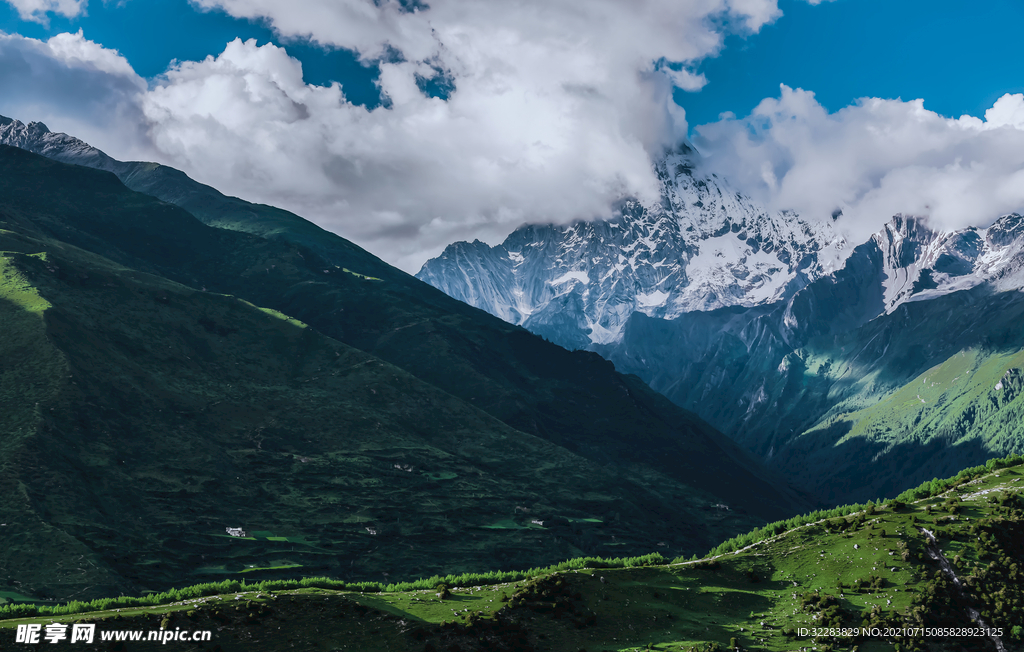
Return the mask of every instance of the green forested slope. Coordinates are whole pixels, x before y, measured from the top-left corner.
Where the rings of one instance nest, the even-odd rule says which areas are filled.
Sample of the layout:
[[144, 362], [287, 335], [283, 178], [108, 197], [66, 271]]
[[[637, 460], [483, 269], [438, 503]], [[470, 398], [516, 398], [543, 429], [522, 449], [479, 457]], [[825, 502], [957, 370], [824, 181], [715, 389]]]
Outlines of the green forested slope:
[[787, 358], [787, 383], [797, 410], [802, 404], [805, 410], [804, 432], [776, 449], [773, 463], [785, 473], [799, 469], [810, 489], [826, 500], [840, 500], [847, 495], [862, 499], [888, 495], [938, 475], [950, 474], [993, 457], [1024, 452], [1024, 423], [1020, 393], [1024, 363], [1024, 298], [1018, 291], [992, 294], [976, 291], [908, 304], [843, 336], [816, 339]]
[[[2, 235], [3, 294], [0, 311], [4, 321], [3, 404], [3, 500], [5, 583], [31, 595], [67, 597], [168, 586], [188, 578], [219, 577], [254, 568], [297, 566], [291, 573], [321, 571], [341, 577], [383, 578], [383, 573], [429, 573], [445, 567], [480, 570], [497, 560], [513, 567], [572, 556], [583, 548], [614, 551], [606, 542], [632, 547], [654, 538], [681, 538], [669, 529], [686, 520], [706, 522], [705, 529], [717, 534], [750, 522], [749, 517], [706, 518], [717, 496], [676, 484], [687, 496], [667, 521], [656, 510], [665, 500], [630, 480], [541, 439], [514, 430], [485, 413], [372, 356], [325, 337], [297, 321], [228, 296], [198, 291], [49, 242]], [[229, 525], [257, 533], [256, 539], [233, 539], [224, 532]], [[709, 534], [692, 528], [700, 541]]]

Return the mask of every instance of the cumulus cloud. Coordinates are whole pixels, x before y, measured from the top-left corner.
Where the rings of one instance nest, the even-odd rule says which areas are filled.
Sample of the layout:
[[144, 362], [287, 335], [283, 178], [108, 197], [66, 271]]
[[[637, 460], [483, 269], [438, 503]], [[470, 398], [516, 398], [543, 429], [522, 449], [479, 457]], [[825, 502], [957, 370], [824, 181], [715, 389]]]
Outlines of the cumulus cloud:
[[923, 100], [906, 101], [865, 98], [832, 114], [819, 104], [811, 92], [782, 86], [780, 97], [764, 99], [745, 119], [730, 117], [696, 128], [696, 143], [712, 169], [776, 208], [793, 208], [808, 218], [828, 219], [835, 209], [843, 210], [842, 224], [858, 242], [898, 212], [929, 217], [940, 227], [951, 228], [988, 224], [1001, 214], [1024, 209], [1024, 95], [1003, 95], [981, 120], [967, 115], [953, 120], [925, 109]]
[[345, 102], [341, 88], [304, 85], [299, 64], [278, 47], [235, 40], [219, 57], [175, 66], [142, 100], [154, 146], [169, 160], [226, 191], [286, 206], [362, 243], [393, 261], [399, 255], [425, 256], [424, 245], [437, 250], [452, 239], [467, 237], [499, 238], [525, 219], [559, 220], [605, 213], [610, 200], [629, 192], [655, 193], [644, 136], [654, 120], [667, 123], [671, 85], [656, 76], [638, 83], [654, 113], [634, 131], [618, 110], [586, 88], [567, 89], [556, 97], [510, 88], [499, 90], [466, 85], [446, 101], [424, 96], [411, 76], [418, 64], [400, 63], [382, 65], [382, 87], [392, 104], [371, 111]]
[[[672, 88], [700, 89], [707, 80], [693, 71], [700, 60], [719, 52], [726, 28], [751, 33], [779, 16], [776, 0], [509, 0], [489, 3], [476, 0], [292, 0], [194, 0], [192, 4], [271, 24], [284, 39], [309, 39], [326, 47], [348, 48], [380, 66], [380, 88], [386, 104], [371, 111], [347, 102], [341, 85], [317, 86], [304, 82], [301, 65], [281, 47], [236, 40], [217, 56], [177, 64], [146, 85], [119, 54], [71, 33], [44, 42], [5, 35], [0, 44], [0, 111], [18, 118], [46, 120], [51, 127], [72, 133], [122, 158], [150, 158], [174, 166], [226, 192], [290, 209], [355, 241], [410, 272], [453, 240], [478, 238], [495, 242], [523, 222], [562, 221], [606, 215], [611, 202], [627, 194], [654, 199], [658, 190], [650, 160], [688, 133], [684, 112], [672, 100]], [[440, 77], [452, 91], [442, 100], [423, 91], [425, 82]]]
[[[326, 46], [352, 49], [368, 61], [382, 58], [380, 88], [388, 103], [372, 112], [345, 102], [342, 88], [309, 86], [303, 82], [299, 65], [280, 48], [235, 41], [219, 57], [178, 65], [157, 82], [144, 105], [155, 143], [175, 163], [210, 183], [250, 198], [284, 204], [412, 271], [451, 240], [477, 237], [494, 242], [523, 221], [567, 220], [607, 214], [609, 202], [625, 193], [651, 197], [657, 190], [649, 159], [687, 134], [684, 112], [671, 100], [673, 85], [696, 91], [707, 81], [691, 71], [697, 62], [721, 48], [724, 23], [752, 32], [779, 15], [775, 0], [592, 0], [512, 0], [489, 3], [472, 0], [439, 0], [428, 3], [357, 0], [298, 0], [285, 4], [268, 0], [195, 0], [196, 4], [250, 19], [265, 19], [284, 37], [307, 38]], [[455, 88], [445, 100], [429, 97], [421, 90], [424, 81], [441, 75]]]
[[[1005, 126], [1011, 126], [1019, 130], [1024, 130], [1024, 94], [1007, 94], [998, 99], [992, 108], [987, 110], [985, 114], [985, 120], [990, 128]], [[975, 125], [981, 127], [985, 125]]]
[[46, 43], [53, 58], [72, 69], [89, 69], [109, 74], [113, 77], [121, 77], [142, 91], [146, 88], [146, 84], [134, 71], [131, 65], [118, 51], [106, 48], [85, 38], [81, 28], [76, 34], [64, 33], [53, 36]]
[[55, 13], [70, 18], [76, 17], [84, 13], [88, 0], [7, 0], [9, 4], [15, 8], [22, 19], [46, 24], [49, 13]]

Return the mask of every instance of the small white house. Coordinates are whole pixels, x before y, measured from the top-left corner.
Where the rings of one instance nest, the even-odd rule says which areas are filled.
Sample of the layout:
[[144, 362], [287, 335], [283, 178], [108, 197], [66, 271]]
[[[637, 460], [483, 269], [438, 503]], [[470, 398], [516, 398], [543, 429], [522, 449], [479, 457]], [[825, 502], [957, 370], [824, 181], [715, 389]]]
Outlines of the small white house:
[[233, 537], [246, 537], [246, 532], [241, 528], [237, 528], [227, 527], [226, 530], [227, 534]]

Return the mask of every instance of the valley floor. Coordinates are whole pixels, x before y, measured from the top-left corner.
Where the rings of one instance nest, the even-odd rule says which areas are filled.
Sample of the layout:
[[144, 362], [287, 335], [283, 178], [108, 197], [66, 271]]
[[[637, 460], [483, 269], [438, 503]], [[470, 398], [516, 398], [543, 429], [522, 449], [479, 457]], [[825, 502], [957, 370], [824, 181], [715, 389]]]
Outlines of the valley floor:
[[[19, 625], [62, 623], [97, 623], [97, 649], [264, 651], [305, 650], [408, 651], [477, 650], [715, 650], [733, 647], [750, 650], [949, 650], [1022, 649], [1024, 583], [1020, 582], [1019, 567], [1024, 564], [1024, 466], [997, 470], [933, 496], [903, 505], [896, 500], [842, 517], [811, 522], [730, 553], [699, 560], [632, 568], [589, 568], [557, 572], [516, 582], [401, 592], [361, 593], [313, 588], [283, 591], [253, 590], [204, 597], [163, 606], [0, 621], [0, 650], [33, 649], [13, 642]], [[101, 634], [124, 631], [211, 631], [210, 643], [98, 643]], [[924, 530], [929, 531], [959, 578], [960, 586], [944, 575]], [[977, 613], [998, 636], [986, 636], [968, 612]]]

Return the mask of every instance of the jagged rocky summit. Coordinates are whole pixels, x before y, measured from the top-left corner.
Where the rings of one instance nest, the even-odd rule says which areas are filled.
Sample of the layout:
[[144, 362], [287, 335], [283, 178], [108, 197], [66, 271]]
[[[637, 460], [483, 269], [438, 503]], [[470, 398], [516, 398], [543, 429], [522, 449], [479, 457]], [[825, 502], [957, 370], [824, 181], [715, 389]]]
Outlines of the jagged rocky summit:
[[806, 221], [790, 211], [773, 212], [732, 189], [725, 180], [703, 170], [699, 153], [685, 144], [658, 161], [656, 171], [661, 183], [660, 202], [648, 205], [634, 199], [623, 200], [610, 220], [579, 221], [566, 225], [526, 225], [514, 231], [502, 244], [493, 247], [481, 242], [456, 242], [425, 265], [416, 276], [458, 299], [573, 349], [617, 341], [628, 318], [635, 312], [668, 320], [690, 311], [770, 303], [790, 296], [809, 282], [833, 271], [842, 261], [845, 242], [831, 223]]
[[83, 165], [108, 171], [117, 172], [123, 167], [131, 165], [114, 160], [98, 149], [72, 136], [62, 133], [51, 132], [43, 122], [25, 123], [0, 115], [0, 144], [16, 147], [63, 162]]
[[[844, 268], [853, 251], [831, 221], [809, 221], [790, 211], [773, 212], [732, 189], [726, 180], [703, 170], [699, 153], [684, 144], [655, 165], [661, 184], [660, 203], [650, 206], [631, 198], [621, 202], [611, 219], [575, 222], [567, 225], [523, 225], [494, 247], [479, 241], [454, 243], [424, 265], [416, 276], [458, 299], [571, 348], [590, 348], [620, 343], [627, 320], [636, 313], [669, 321], [687, 313], [730, 307], [754, 307], [794, 301], [798, 292], [815, 280], [833, 276]], [[1021, 269], [1022, 231], [1018, 215], [1006, 215], [987, 228], [935, 229], [924, 219], [897, 215], [870, 238], [878, 263], [859, 281], [865, 292], [881, 292], [880, 304], [854, 321], [858, 323], [893, 310], [906, 301], [926, 299], [985, 284], [998, 291], [1024, 286]]]
[[884, 292], [885, 312], [889, 313], [907, 300], [927, 300], [938, 296], [987, 284], [995, 291], [1018, 289], [1024, 285], [1024, 219], [1018, 213], [1003, 215], [987, 228], [969, 227], [962, 229], [933, 230], [925, 219], [896, 215], [870, 239], [883, 255], [883, 266], [879, 280]]

